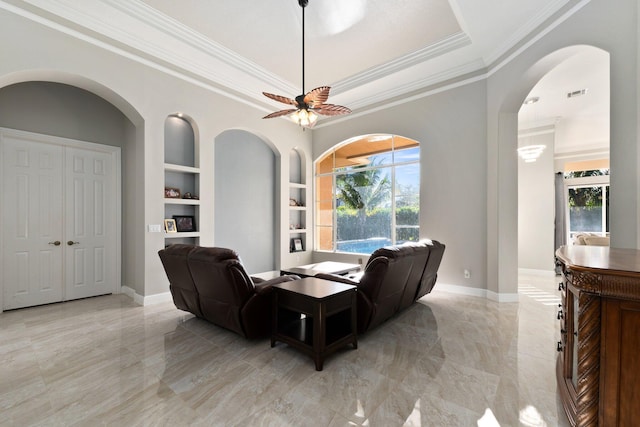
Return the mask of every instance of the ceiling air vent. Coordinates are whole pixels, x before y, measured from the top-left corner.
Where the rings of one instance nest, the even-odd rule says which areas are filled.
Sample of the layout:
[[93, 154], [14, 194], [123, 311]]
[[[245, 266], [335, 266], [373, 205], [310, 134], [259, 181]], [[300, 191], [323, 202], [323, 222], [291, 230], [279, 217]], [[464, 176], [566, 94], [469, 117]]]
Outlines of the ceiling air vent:
[[570, 92], [567, 93], [567, 98], [571, 98], [581, 96], [586, 94], [587, 93], [587, 89], [583, 89]]

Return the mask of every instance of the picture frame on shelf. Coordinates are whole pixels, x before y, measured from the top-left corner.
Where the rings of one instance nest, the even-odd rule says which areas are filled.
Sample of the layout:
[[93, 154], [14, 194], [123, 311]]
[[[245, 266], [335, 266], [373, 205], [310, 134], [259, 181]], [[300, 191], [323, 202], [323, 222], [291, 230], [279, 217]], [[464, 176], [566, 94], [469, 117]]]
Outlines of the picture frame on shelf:
[[291, 241], [291, 251], [294, 252], [299, 252], [304, 250], [301, 238], [292, 238]]
[[176, 221], [173, 219], [164, 219], [165, 232], [168, 233], [176, 233], [177, 231]]
[[165, 187], [164, 192], [164, 196], [165, 198], [178, 199], [181, 197], [180, 189], [171, 187]]
[[173, 219], [175, 220], [177, 232], [196, 232], [196, 224], [194, 216], [184, 215], [173, 215]]

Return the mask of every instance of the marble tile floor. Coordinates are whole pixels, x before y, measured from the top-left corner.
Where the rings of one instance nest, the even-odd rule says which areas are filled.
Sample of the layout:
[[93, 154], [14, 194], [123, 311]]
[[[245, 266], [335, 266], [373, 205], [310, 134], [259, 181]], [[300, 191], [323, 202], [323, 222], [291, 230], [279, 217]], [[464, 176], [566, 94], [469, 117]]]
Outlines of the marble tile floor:
[[556, 278], [520, 277], [520, 303], [499, 303], [435, 290], [405, 312], [359, 338], [358, 350], [348, 347], [326, 359], [323, 371], [317, 373], [310, 358], [283, 344], [270, 348], [269, 339], [249, 341], [176, 309], [171, 303], [141, 307], [122, 294], [0, 313], [0, 426], [303, 426], [568, 426], [557, 392], [555, 378], [556, 342], [559, 335], [556, 314], [558, 299]]

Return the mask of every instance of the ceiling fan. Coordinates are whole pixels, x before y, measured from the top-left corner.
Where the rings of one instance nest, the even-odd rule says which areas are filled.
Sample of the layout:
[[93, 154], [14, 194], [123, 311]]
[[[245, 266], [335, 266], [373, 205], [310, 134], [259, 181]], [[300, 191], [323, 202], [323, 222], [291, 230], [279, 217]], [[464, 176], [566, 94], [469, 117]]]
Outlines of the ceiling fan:
[[350, 109], [346, 107], [338, 105], [325, 103], [329, 97], [330, 87], [326, 86], [318, 87], [306, 93], [304, 89], [305, 69], [305, 45], [304, 40], [305, 16], [304, 9], [308, 4], [308, 0], [297, 0], [302, 9], [302, 90], [303, 94], [297, 96], [293, 99], [287, 97], [264, 92], [263, 93], [266, 97], [282, 103], [294, 106], [293, 108], [277, 111], [262, 118], [267, 119], [289, 115], [292, 120], [304, 128], [306, 127], [310, 128], [314, 126], [319, 116], [317, 115], [334, 116], [352, 113]]

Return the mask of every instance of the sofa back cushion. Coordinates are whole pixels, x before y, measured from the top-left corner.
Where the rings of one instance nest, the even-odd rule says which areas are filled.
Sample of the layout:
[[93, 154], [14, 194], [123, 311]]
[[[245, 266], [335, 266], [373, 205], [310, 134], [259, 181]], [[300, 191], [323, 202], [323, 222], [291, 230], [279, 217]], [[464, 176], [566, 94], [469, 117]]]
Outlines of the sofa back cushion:
[[421, 276], [421, 271], [417, 276], [414, 270], [415, 253], [412, 247], [390, 246], [374, 250], [366, 267], [358, 288], [358, 292], [363, 292], [372, 305], [369, 323], [367, 329], [375, 326], [386, 320], [398, 311], [401, 305], [406, 287], [409, 280], [416, 277], [418, 281]]
[[177, 244], [173, 244], [164, 249], [160, 250], [158, 253], [170, 283], [170, 289], [175, 304], [177, 308], [190, 312], [199, 317], [203, 317], [200, 305], [198, 293], [188, 266], [187, 259], [189, 253], [195, 248], [193, 245]]
[[445, 249], [445, 245], [437, 241], [428, 240], [424, 242], [429, 249], [429, 254], [421, 281], [420, 280], [420, 285], [415, 296], [415, 301], [432, 291], [437, 279], [437, 274]]
[[214, 323], [244, 335], [240, 319], [240, 311], [246, 302], [255, 292], [255, 286], [241, 264], [238, 254], [233, 250], [225, 248], [198, 247], [189, 253], [188, 262], [195, 286], [199, 294], [201, 309], [205, 318]]

